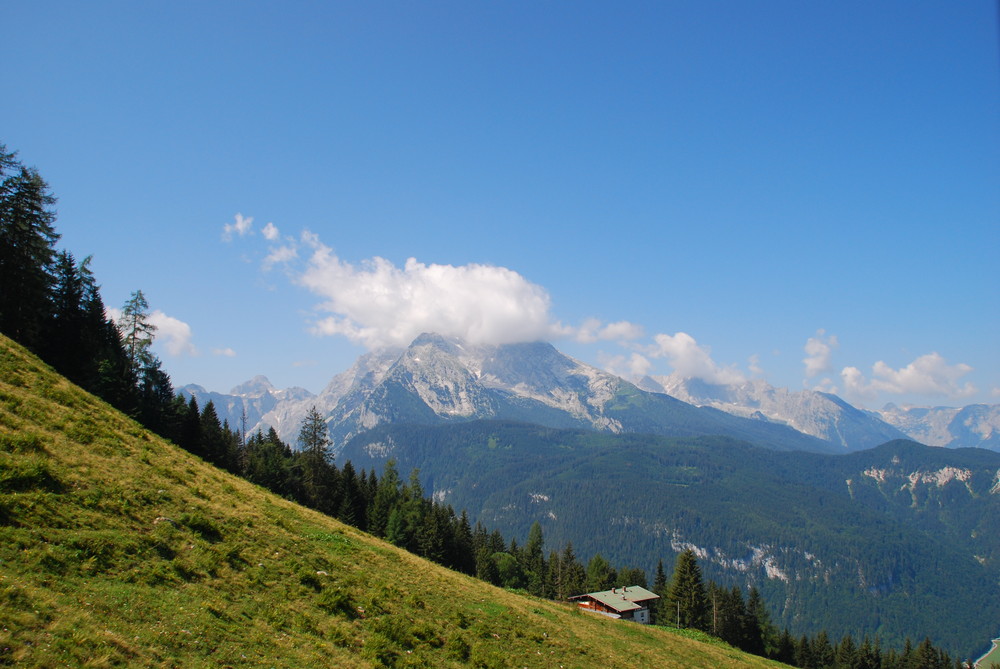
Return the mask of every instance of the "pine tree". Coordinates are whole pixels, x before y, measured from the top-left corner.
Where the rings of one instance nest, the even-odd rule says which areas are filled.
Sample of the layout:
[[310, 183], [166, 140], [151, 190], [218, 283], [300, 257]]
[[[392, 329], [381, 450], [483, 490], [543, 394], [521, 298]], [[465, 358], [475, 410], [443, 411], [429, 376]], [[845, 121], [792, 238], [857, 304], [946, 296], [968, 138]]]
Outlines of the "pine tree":
[[815, 669], [816, 665], [813, 657], [812, 644], [804, 634], [796, 643], [795, 648], [793, 665], [802, 669]]
[[825, 630], [821, 630], [812, 641], [811, 646], [811, 651], [812, 661], [816, 667], [823, 669], [834, 666], [835, 660], [835, 651], [827, 633]]
[[653, 624], [665, 624], [670, 620], [667, 616], [667, 598], [668, 592], [667, 581], [663, 565], [662, 557], [658, 561], [653, 584], [653, 592], [660, 597], [655, 601], [651, 608], [652, 620]]
[[678, 555], [670, 587], [669, 598], [672, 607], [676, 609], [680, 627], [700, 629], [707, 632], [707, 621], [706, 617], [707, 603], [705, 588], [695, 554], [688, 548]]
[[7, 152], [5, 146], [0, 145], [0, 331], [34, 351], [41, 352], [51, 311], [50, 297], [54, 281], [55, 243], [59, 237], [53, 226], [55, 215], [53, 208], [55, 199], [49, 191], [48, 186], [35, 169], [23, 167], [16, 159], [16, 154]]
[[834, 654], [834, 660], [837, 667], [843, 667], [852, 669], [857, 666], [859, 660], [858, 649], [853, 639], [852, 635], [848, 633], [843, 636], [840, 642], [836, 646]]
[[[174, 399], [174, 393], [169, 375], [161, 369], [161, 362], [154, 356], [143, 369], [138, 390], [138, 418], [145, 427], [163, 436], [168, 436], [170, 429], [169, 425], [171, 410]], [[226, 467], [231, 471], [236, 471], [230, 466]]]
[[141, 370], [152, 362], [151, 347], [157, 328], [150, 320], [149, 307], [147, 300], [141, 290], [136, 290], [131, 295], [130, 299], [125, 303], [118, 321], [118, 326], [121, 332], [128, 360], [137, 379], [141, 376]]
[[59, 372], [82, 387], [88, 388], [88, 383], [93, 375], [87, 373], [95, 361], [95, 351], [80, 350], [86, 326], [85, 286], [82, 271], [88, 262], [89, 258], [78, 266], [72, 254], [61, 250], [55, 257], [51, 306], [52, 312], [52, 326], [44, 348], [44, 358]]
[[600, 553], [596, 553], [588, 563], [586, 571], [587, 580], [586, 587], [589, 592], [598, 592], [610, 589], [614, 585], [616, 575], [614, 570], [605, 558]]
[[341, 492], [337, 516], [344, 523], [363, 529], [366, 523], [363, 493], [352, 463], [347, 460], [340, 473]]
[[390, 515], [400, 499], [400, 480], [394, 459], [390, 459], [385, 463], [382, 476], [379, 480], [369, 513], [368, 522], [369, 531], [377, 536], [386, 537], [386, 530]]
[[868, 636], [865, 636], [861, 645], [858, 650], [857, 657], [856, 669], [880, 669], [881, 665], [880, 649], [877, 645], [873, 645]]
[[939, 653], [927, 636], [913, 652], [913, 658], [910, 666], [914, 669], [933, 669], [946, 668], [951, 662], [943, 663]]
[[226, 441], [213, 401], [209, 400], [203, 409], [200, 418], [200, 444], [203, 458], [217, 466], [221, 465], [225, 461]]
[[325, 421], [314, 405], [307, 413], [301, 425], [298, 440], [301, 447], [302, 484], [306, 502], [308, 506], [330, 514], [336, 511], [332, 506], [336, 485], [333, 470], [328, 460], [330, 442]]
[[523, 557], [523, 567], [528, 579], [528, 590], [532, 595], [546, 597], [546, 582], [547, 572], [543, 554], [544, 542], [543, 532], [539, 523], [535, 521], [530, 528], [528, 538], [522, 553]]
[[548, 591], [547, 597], [550, 599], [561, 600], [566, 598], [563, 579], [563, 567], [559, 552], [555, 550], [551, 550], [546, 561], [547, 569], [546, 584]]
[[[771, 657], [776, 660], [785, 664], [793, 665], [795, 662], [795, 642], [786, 626], [778, 637], [774, 651]], [[870, 669], [877, 669], [874, 666]]]
[[476, 571], [476, 564], [473, 534], [467, 512], [463, 510], [457, 522], [455, 530], [455, 555], [452, 561], [454, 568], [463, 573], [473, 575]]
[[187, 404], [186, 410], [182, 418], [181, 431], [181, 443], [178, 444], [190, 452], [200, 456], [205, 457], [205, 453], [202, 447], [201, 440], [201, 422], [200, 418], [201, 412], [196, 398], [192, 395]]
[[500, 577], [496, 562], [493, 554], [485, 544], [476, 552], [476, 577], [488, 583], [495, 585], [500, 585]]
[[624, 567], [616, 571], [615, 585], [620, 587], [637, 586], [647, 588], [648, 583], [644, 569], [633, 567]]
[[563, 598], [584, 594], [587, 591], [586, 586], [586, 572], [582, 564], [577, 560], [571, 542], [567, 542], [560, 559], [563, 575]]
[[742, 649], [757, 655], [765, 656], [771, 653], [774, 649], [776, 634], [765, 604], [756, 586], [751, 586], [746, 603], [746, 617], [744, 627], [745, 644]]

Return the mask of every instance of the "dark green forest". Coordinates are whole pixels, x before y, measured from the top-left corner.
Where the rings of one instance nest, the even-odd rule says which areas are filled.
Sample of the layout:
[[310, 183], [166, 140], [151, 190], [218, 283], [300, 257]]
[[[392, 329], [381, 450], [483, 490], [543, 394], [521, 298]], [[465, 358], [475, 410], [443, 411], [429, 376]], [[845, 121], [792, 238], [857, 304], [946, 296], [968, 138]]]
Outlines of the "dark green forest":
[[[993, 635], [1000, 608], [987, 583], [996, 583], [998, 499], [990, 493], [1000, 462], [998, 454], [978, 449], [934, 449], [910, 442], [893, 442], [866, 452], [837, 456], [806, 453], [779, 453], [719, 437], [674, 439], [645, 435], [613, 435], [486, 421], [446, 426], [380, 426], [354, 439], [340, 454], [360, 467], [377, 467], [385, 457], [394, 457], [401, 468], [419, 467], [426, 488], [447, 493], [446, 500], [507, 535], [522, 536], [536, 520], [556, 544], [571, 540], [582, 556], [600, 552], [614, 562], [652, 569], [659, 556], [673, 555], [688, 543], [707, 548], [703, 566], [710, 579], [760, 589], [778, 623], [808, 634], [878, 634], [885, 643], [901, 646], [908, 634], [930, 635], [954, 650], [974, 647]], [[946, 467], [969, 469], [970, 480], [903, 489], [898, 481], [881, 484], [862, 472], [871, 468], [910, 472]], [[369, 448], [369, 444], [393, 445], [391, 452]]]
[[[522, 513], [526, 527], [501, 522], [488, 529], [481, 518], [503, 518], [485, 504], [477, 522], [426, 495], [427, 478], [415, 467], [404, 482], [394, 461], [368, 464], [334, 463], [324, 418], [313, 410], [302, 424], [296, 449], [281, 441], [274, 431], [251, 434], [221, 421], [210, 402], [203, 407], [176, 394], [151, 347], [155, 334], [144, 295], [138, 288], [123, 307], [117, 323], [109, 318], [89, 262], [57, 247], [55, 199], [41, 175], [0, 146], [0, 331], [27, 347], [64, 376], [162, 436], [211, 463], [281, 495], [353, 525], [436, 562], [503, 587], [553, 599], [623, 585], [647, 585], [649, 555], [672, 556], [678, 552], [632, 539], [636, 532], [596, 533], [571, 524], [555, 539], [559, 549], [546, 551], [542, 522]], [[794, 637], [790, 629], [814, 629], [817, 623], [778, 627], [772, 620], [767, 592], [755, 586], [703, 579], [698, 560], [690, 550], [682, 550], [669, 579], [659, 559], [651, 588], [662, 597], [654, 610], [654, 623], [699, 629], [746, 650], [803, 667], [913, 668], [962, 666], [926, 639], [916, 646], [907, 638], [895, 649], [883, 650], [881, 640], [847, 633], [835, 644], [824, 630]], [[727, 469], [726, 462], [709, 459], [695, 466], [680, 445], [659, 455], [639, 451], [627, 456], [620, 443], [611, 447], [598, 436], [579, 432], [571, 444], [557, 431], [532, 428], [557, 438], [551, 443], [536, 435], [531, 448], [514, 447], [507, 436], [471, 442], [469, 434], [412, 431], [418, 436], [408, 457], [419, 457], [420, 449], [465, 448], [474, 458], [454, 461], [456, 467], [476, 466], [484, 493], [502, 495], [504, 487], [543, 469], [549, 447], [573, 455], [555, 480], [567, 486], [595, 481], [585, 497], [600, 505], [622, 504], [624, 486], [607, 486], [608, 479], [636, 481], [635, 473], [651, 469], [668, 474], [661, 484], [697, 492], [696, 483]], [[774, 496], [770, 481], [734, 478], [704, 492], [676, 517], [711, 527], [715, 515], [732, 514], [737, 492]], [[798, 614], [819, 623], [852, 615], [851, 602], [839, 600], [822, 609]], [[792, 538], [809, 518], [790, 516], [766, 520]], [[727, 441], [728, 447], [744, 461], [764, 458], [760, 450]], [[839, 507], [832, 492], [815, 503], [836, 513], [857, 514], [857, 510]], [[585, 561], [578, 560], [571, 533], [586, 540]], [[739, 541], [729, 528], [715, 537], [722, 547]], [[432, 491], [456, 472], [433, 471]], [[746, 509], [743, 526], [765, 522]], [[883, 560], [888, 575], [897, 556], [887, 554]], [[923, 558], [919, 540], [905, 547]], [[603, 554], [620, 564], [648, 564], [643, 568], [614, 566]], [[713, 449], [711, 440], [687, 448]], [[525, 537], [523, 546], [503, 535], [504, 526], [509, 537]], [[637, 444], [652, 439], [634, 435]], [[498, 477], [499, 467], [514, 467]], [[854, 520], [881, 522], [867, 516]]]

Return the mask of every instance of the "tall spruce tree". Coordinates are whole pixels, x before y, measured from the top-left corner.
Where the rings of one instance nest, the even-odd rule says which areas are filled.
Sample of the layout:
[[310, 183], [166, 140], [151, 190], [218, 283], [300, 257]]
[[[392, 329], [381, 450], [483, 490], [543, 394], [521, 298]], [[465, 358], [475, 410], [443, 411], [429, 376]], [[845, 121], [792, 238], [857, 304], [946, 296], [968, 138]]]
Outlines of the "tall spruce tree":
[[118, 323], [129, 362], [137, 379], [141, 377], [142, 370], [151, 363], [153, 357], [151, 347], [157, 328], [150, 320], [149, 305], [141, 290], [135, 290], [122, 308]]
[[368, 523], [369, 531], [379, 537], [385, 537], [390, 516], [400, 499], [401, 495], [400, 487], [401, 482], [394, 459], [389, 459], [384, 466], [382, 476], [379, 480], [368, 515]]
[[674, 611], [678, 623], [681, 627], [699, 629], [704, 631], [708, 630], [706, 623], [707, 599], [700, 568], [697, 563], [697, 559], [692, 550], [688, 549], [678, 555], [672, 579], [668, 598]]
[[586, 583], [588, 591], [593, 592], [603, 591], [611, 588], [615, 581], [616, 573], [608, 561], [599, 553], [596, 553], [588, 563], [586, 571], [587, 581]]
[[301, 447], [302, 479], [306, 503], [313, 508], [332, 514], [336, 512], [337, 508], [332, 508], [335, 484], [333, 467], [329, 461], [329, 449], [330, 443], [326, 422], [314, 405], [309, 409], [301, 425], [298, 440]]
[[547, 591], [547, 573], [543, 550], [544, 546], [543, 532], [540, 524], [536, 520], [530, 528], [527, 540], [522, 552], [524, 567], [528, 581], [528, 590], [531, 594], [542, 597], [548, 596]]
[[16, 160], [16, 154], [7, 152], [5, 145], [0, 145], [0, 331], [36, 352], [40, 352], [51, 313], [50, 298], [54, 280], [55, 243], [59, 237], [53, 226], [55, 215], [53, 208], [55, 201], [46, 183], [35, 169], [25, 167]]
[[653, 592], [659, 596], [659, 599], [655, 600], [651, 607], [652, 623], [662, 625], [669, 622], [667, 601], [668, 591], [668, 586], [663, 564], [662, 558], [658, 560], [654, 577], [653, 588]]
[[584, 594], [586, 590], [586, 572], [583, 566], [577, 559], [571, 542], [567, 542], [563, 550], [560, 560], [562, 575], [562, 594], [560, 598], [566, 598], [577, 595]]

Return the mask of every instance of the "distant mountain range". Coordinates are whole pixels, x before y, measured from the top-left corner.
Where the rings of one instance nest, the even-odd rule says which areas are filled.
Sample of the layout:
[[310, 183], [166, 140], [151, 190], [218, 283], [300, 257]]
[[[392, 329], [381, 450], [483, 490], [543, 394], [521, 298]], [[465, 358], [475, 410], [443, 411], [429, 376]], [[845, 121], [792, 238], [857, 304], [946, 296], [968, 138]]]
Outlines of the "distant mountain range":
[[549, 344], [474, 345], [434, 334], [424, 334], [405, 349], [381, 350], [361, 356], [350, 369], [335, 376], [318, 396], [302, 388], [276, 389], [261, 375], [222, 394], [192, 384], [181, 388], [183, 395], [196, 397], [200, 405], [212, 401], [220, 418], [228, 421], [231, 428], [250, 431], [273, 429], [294, 447], [301, 421], [314, 405], [327, 419], [336, 452], [354, 435], [385, 423], [434, 424], [477, 419], [507, 419], [560, 428], [578, 428], [615, 433], [641, 432], [670, 436], [725, 435], [774, 449], [837, 452], [864, 450], [893, 439], [908, 438], [933, 446], [1000, 448], [1000, 405], [974, 405], [962, 408], [901, 408], [890, 405], [878, 412], [860, 410], [833, 394], [775, 388], [760, 380], [730, 385], [710, 384], [696, 378], [646, 377], [636, 384], [565, 356]]
[[697, 406], [710, 406], [734, 415], [777, 422], [826, 441], [844, 450], [851, 451], [871, 448], [891, 440], [909, 438], [907, 434], [873, 414], [854, 407], [836, 395], [808, 390], [796, 391], [774, 387], [761, 380], [728, 385], [711, 384], [699, 379], [647, 376], [640, 381], [639, 386], [648, 391], [665, 393]]

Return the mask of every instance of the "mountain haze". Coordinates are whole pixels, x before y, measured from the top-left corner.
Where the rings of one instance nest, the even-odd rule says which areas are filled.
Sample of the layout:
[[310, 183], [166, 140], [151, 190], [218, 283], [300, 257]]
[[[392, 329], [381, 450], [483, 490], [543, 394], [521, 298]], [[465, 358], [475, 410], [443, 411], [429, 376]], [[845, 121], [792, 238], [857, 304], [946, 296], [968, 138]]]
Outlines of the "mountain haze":
[[906, 433], [915, 440], [934, 446], [987, 448], [996, 451], [1000, 451], [1000, 405], [975, 404], [959, 408], [949, 407], [898, 407], [891, 404], [876, 412], [881, 419]]
[[654, 377], [646, 376], [638, 384], [645, 390], [664, 393], [698, 406], [709, 406], [738, 416], [763, 419], [787, 425], [801, 432], [826, 441], [846, 451], [863, 450], [895, 439], [914, 438], [882, 420], [877, 415], [859, 410], [833, 394], [807, 390], [797, 391], [774, 387], [759, 379], [733, 384], [712, 384], [696, 378], [677, 378], [672, 376]]

